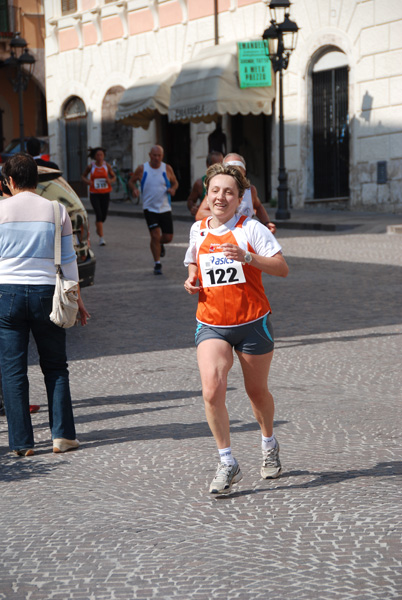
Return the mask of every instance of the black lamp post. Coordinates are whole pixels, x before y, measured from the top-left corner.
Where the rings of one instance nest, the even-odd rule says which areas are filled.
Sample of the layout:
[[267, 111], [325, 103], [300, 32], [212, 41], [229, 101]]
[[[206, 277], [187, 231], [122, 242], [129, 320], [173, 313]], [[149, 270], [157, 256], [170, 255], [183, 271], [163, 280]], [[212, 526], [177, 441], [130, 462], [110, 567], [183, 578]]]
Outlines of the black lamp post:
[[[275, 73], [279, 72], [279, 170], [278, 179], [279, 183], [278, 190], [278, 207], [275, 218], [285, 220], [290, 218], [290, 213], [288, 209], [288, 178], [285, 166], [285, 150], [284, 127], [283, 104], [283, 70], [287, 69], [290, 56], [295, 48], [297, 39], [298, 25], [289, 19], [290, 0], [271, 0], [269, 6], [271, 21], [270, 27], [263, 32], [263, 40], [267, 40], [267, 50]], [[274, 52], [270, 53], [268, 44], [271, 39]], [[277, 23], [281, 16], [281, 12], [283, 16], [283, 22]]]
[[15, 33], [13, 38], [10, 43], [10, 57], [4, 61], [3, 66], [7, 68], [10, 74], [10, 79], [14, 91], [19, 93], [19, 119], [20, 141], [20, 150], [22, 153], [25, 149], [24, 140], [24, 122], [23, 99], [23, 93], [26, 89], [33, 72], [34, 65], [36, 61], [33, 55], [29, 53], [25, 39], [21, 38], [19, 33]]

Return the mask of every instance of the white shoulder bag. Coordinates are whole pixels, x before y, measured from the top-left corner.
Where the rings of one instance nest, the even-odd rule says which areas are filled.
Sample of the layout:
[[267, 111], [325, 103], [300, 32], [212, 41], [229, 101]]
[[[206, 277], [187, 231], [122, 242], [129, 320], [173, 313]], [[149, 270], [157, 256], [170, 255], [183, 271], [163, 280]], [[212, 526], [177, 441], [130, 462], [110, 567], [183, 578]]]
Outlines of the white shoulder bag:
[[61, 265], [61, 230], [60, 207], [58, 201], [52, 201], [55, 219], [55, 233], [54, 256], [54, 261], [57, 270], [56, 275], [56, 279], [55, 290], [53, 298], [52, 312], [49, 316], [50, 320], [59, 327], [66, 328], [72, 327], [76, 323], [78, 310], [78, 285], [76, 281], [65, 279], [62, 272]]

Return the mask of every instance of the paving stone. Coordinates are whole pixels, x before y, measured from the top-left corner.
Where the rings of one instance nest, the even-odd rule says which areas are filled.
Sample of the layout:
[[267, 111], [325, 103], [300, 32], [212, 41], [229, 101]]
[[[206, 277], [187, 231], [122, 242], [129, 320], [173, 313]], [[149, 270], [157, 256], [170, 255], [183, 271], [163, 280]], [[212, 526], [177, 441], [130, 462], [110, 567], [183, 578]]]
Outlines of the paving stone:
[[281, 444], [282, 478], [272, 481], [260, 480], [260, 436], [245, 394], [237, 358], [229, 377], [228, 402], [232, 431], [232, 446], [245, 476], [228, 498], [212, 499], [207, 490], [218, 460], [214, 442], [206, 425], [194, 347], [196, 301], [184, 293], [185, 270], [182, 263], [190, 223], [176, 222], [174, 243], [167, 246], [163, 277], [153, 277], [148, 233], [142, 220], [111, 216], [105, 224], [108, 246], [97, 250], [96, 285], [82, 293], [92, 317], [87, 328], [74, 328], [67, 333], [71, 385], [80, 450], [66, 454], [53, 455], [44, 403], [44, 385], [33, 347], [30, 353], [30, 396], [42, 406], [32, 417], [36, 444], [35, 457], [16, 459], [7, 450], [7, 430], [4, 418], [0, 418], [0, 484], [2, 517], [0, 527], [0, 600], [116, 600], [182, 599], [187, 600], [266, 600], [385, 600], [402, 597], [401, 519], [400, 356], [402, 325], [400, 298], [402, 257], [400, 237], [371, 232], [369, 223], [357, 234], [352, 228], [334, 232], [282, 230], [277, 233], [292, 271], [287, 279], [263, 278], [273, 307], [276, 348], [269, 382], [276, 401], [275, 429]]

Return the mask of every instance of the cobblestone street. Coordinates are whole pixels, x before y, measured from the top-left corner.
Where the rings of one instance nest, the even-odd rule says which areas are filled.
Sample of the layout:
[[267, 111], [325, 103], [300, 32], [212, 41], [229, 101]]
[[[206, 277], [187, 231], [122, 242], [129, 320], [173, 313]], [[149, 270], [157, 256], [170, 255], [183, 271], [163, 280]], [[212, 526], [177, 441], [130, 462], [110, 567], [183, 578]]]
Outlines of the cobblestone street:
[[106, 247], [97, 247], [93, 220], [90, 216], [97, 267], [94, 287], [83, 289], [83, 298], [92, 317], [87, 328], [73, 327], [67, 334], [71, 385], [80, 450], [65, 454], [53, 454], [48, 426], [44, 385], [33, 346], [30, 363], [31, 401], [42, 405], [33, 418], [36, 448], [32, 458], [16, 458], [9, 453], [5, 418], [0, 416], [0, 483], [1, 513], [0, 536], [0, 600], [297, 600], [389, 600], [402, 598], [402, 500], [401, 385], [402, 311], [401, 304], [402, 236], [350, 229], [336, 232], [279, 229], [278, 237], [291, 270], [287, 280], [265, 276], [264, 281], [273, 310], [276, 350], [269, 383], [276, 402], [275, 431], [281, 446], [282, 478], [269, 481], [260, 480], [260, 434], [245, 394], [237, 358], [229, 378], [228, 402], [232, 431], [232, 447], [244, 476], [231, 496], [216, 499], [207, 494], [219, 457], [205, 419], [194, 345], [196, 298], [187, 296], [182, 286], [187, 273], [183, 263], [190, 222], [175, 221], [175, 239], [166, 249], [162, 277], [153, 276], [148, 232], [142, 219], [110, 215], [105, 225]]

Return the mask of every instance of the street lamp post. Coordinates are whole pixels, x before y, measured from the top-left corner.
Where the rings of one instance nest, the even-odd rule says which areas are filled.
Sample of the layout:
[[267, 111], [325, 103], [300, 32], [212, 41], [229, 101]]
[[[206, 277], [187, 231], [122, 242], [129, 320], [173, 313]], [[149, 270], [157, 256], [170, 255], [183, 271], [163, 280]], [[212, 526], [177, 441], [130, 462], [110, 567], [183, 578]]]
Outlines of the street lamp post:
[[[283, 102], [283, 71], [287, 69], [290, 56], [296, 45], [298, 27], [296, 23], [290, 20], [289, 16], [290, 4], [290, 0], [271, 0], [269, 6], [271, 21], [270, 27], [265, 30], [262, 37], [264, 41], [267, 41], [267, 51], [270, 57], [272, 64], [275, 73], [279, 72], [279, 170], [278, 179], [279, 183], [278, 190], [278, 208], [275, 215], [276, 219], [285, 220], [290, 218], [290, 213], [288, 209], [288, 178], [285, 166], [285, 144], [284, 125]], [[274, 51], [270, 54], [268, 44], [271, 39]], [[284, 17], [282, 22], [278, 23], [282, 10]]]
[[25, 148], [24, 141], [24, 121], [23, 98], [23, 93], [26, 89], [33, 72], [34, 65], [36, 61], [33, 55], [29, 53], [25, 39], [20, 37], [20, 33], [16, 33], [10, 43], [10, 57], [5, 60], [2, 66], [6, 67], [9, 71], [10, 75], [10, 79], [14, 91], [18, 93], [19, 105], [19, 122], [20, 144], [20, 151], [23, 152]]

